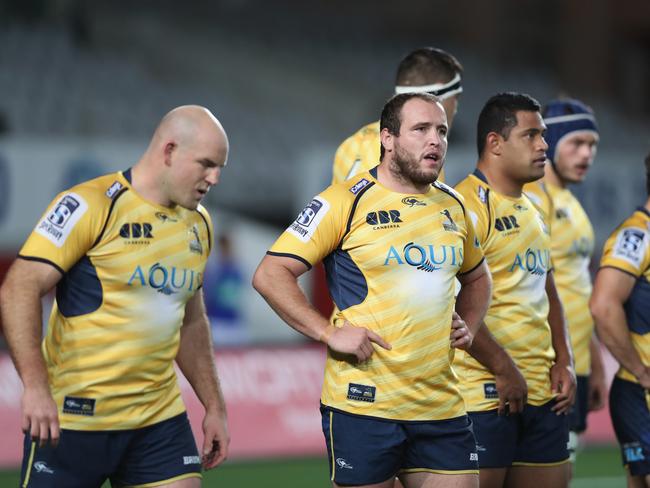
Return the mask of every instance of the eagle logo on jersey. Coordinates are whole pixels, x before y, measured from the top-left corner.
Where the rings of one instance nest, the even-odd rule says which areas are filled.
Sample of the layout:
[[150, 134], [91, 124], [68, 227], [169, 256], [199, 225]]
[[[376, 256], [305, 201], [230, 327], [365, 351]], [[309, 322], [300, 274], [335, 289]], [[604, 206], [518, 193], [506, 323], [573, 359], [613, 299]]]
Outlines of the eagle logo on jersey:
[[458, 227], [457, 226], [453, 220], [450, 213], [448, 209], [443, 210], [439, 213], [443, 215], [447, 218], [448, 221], [443, 221], [442, 225], [443, 225], [444, 230], [454, 232], [454, 231], [458, 231]]
[[478, 188], [478, 196], [480, 201], [485, 204], [486, 202], [487, 204], [487, 191], [484, 187], [480, 186]]
[[189, 250], [200, 255], [204, 254], [203, 253], [203, 248], [200, 240], [198, 228], [196, 225], [193, 225], [191, 229], [188, 231], [190, 234]]

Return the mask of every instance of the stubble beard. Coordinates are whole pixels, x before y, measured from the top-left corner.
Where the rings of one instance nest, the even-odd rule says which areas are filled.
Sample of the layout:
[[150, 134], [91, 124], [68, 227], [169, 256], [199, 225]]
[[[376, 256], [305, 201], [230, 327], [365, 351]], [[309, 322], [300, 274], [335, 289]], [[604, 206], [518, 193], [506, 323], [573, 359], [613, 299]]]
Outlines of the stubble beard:
[[418, 160], [409, 153], [400, 147], [395, 147], [395, 154], [390, 168], [392, 173], [398, 178], [402, 180], [417, 185], [415, 186], [429, 185], [433, 183], [437, 180], [439, 172], [426, 172], [419, 168]]

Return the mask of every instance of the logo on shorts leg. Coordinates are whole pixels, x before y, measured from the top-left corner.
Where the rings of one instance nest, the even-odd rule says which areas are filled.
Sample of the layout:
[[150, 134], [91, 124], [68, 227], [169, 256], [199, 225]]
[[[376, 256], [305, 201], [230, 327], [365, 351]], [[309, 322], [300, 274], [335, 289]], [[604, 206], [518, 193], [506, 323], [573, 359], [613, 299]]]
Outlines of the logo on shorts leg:
[[202, 462], [201, 461], [199, 456], [183, 456], [183, 464], [186, 465], [190, 465], [199, 464]]
[[495, 383], [485, 383], [484, 386], [484, 390], [485, 398], [488, 399], [498, 399], [498, 392]]
[[347, 399], [352, 400], [367, 402], [373, 403], [375, 400], [376, 387], [372, 386], [350, 383], [348, 390]]
[[478, 462], [478, 454], [476, 453], [470, 453], [469, 456], [469, 460], [472, 461]]
[[639, 442], [633, 442], [631, 443], [626, 443], [622, 445], [624, 457], [627, 463], [637, 462], [644, 461], [646, 458], [643, 452], [643, 448]]
[[54, 474], [54, 470], [48, 467], [46, 463], [42, 461], [38, 461], [33, 464], [33, 469], [37, 471], [39, 473]]
[[337, 458], [336, 460], [336, 464], [341, 468], [346, 469], [354, 469], [352, 465], [348, 463], [345, 459], [341, 458]]

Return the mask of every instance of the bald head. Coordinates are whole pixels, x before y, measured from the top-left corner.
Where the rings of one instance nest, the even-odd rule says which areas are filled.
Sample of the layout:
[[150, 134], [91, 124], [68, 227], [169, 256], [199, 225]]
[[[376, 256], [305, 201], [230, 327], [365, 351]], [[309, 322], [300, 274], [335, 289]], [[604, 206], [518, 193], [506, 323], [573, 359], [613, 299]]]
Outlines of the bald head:
[[229, 146], [227, 136], [220, 122], [207, 108], [196, 105], [185, 105], [173, 109], [164, 116], [157, 128], [152, 139], [152, 146], [164, 145], [170, 142], [180, 145], [208, 144], [211, 142], [219, 145], [224, 153], [223, 165], [225, 165]]
[[229, 150], [228, 138], [222, 126], [215, 116], [204, 107], [193, 105], [176, 107], [164, 116], [154, 133], [150, 145], [141, 159], [133, 168], [134, 186], [149, 195], [151, 199], [166, 206], [180, 205], [186, 208], [195, 208], [211, 187], [218, 183], [221, 170], [226, 164]]

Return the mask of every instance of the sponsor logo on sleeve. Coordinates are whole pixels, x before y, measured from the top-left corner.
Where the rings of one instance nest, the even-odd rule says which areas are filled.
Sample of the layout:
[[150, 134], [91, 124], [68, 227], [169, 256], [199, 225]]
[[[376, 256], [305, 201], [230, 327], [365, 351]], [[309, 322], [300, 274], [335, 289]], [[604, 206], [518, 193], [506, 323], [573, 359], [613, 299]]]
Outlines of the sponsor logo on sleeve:
[[647, 234], [642, 229], [634, 228], [626, 228], [619, 233], [614, 247], [614, 257], [628, 262], [636, 267], [641, 265], [648, 242]]
[[37, 224], [35, 231], [49, 240], [56, 246], [60, 247], [64, 244], [72, 230], [89, 207], [82, 197], [74, 193], [68, 193], [61, 198], [55, 205], [52, 210]]
[[370, 183], [367, 179], [363, 178], [350, 188], [350, 192], [356, 195], [359, 191], [365, 187]]
[[112, 199], [118, 191], [122, 189], [124, 187], [123, 186], [119, 181], [115, 181], [108, 189], [105, 193], [107, 197]]
[[318, 195], [304, 208], [293, 223], [289, 227], [287, 231], [295, 236], [300, 240], [305, 243], [309, 241], [315, 232], [322, 219], [329, 212], [330, 205], [328, 201]]

